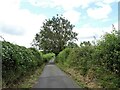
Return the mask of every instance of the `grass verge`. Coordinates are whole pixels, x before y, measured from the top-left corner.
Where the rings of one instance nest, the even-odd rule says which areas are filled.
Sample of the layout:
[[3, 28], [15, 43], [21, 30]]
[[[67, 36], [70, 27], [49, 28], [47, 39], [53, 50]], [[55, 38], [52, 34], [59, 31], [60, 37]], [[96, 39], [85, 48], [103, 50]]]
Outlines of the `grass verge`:
[[[73, 74], [75, 73], [70, 74], [72, 73], [67, 70], [70, 70], [70, 67], [69, 69], [66, 67], [62, 65], [58, 64], [56, 64], [59, 68], [72, 78], [73, 78], [78, 85], [82, 88], [87, 88], [85, 84], [79, 81], [78, 80]], [[71, 71], [72, 71], [72, 70], [71, 69]]]
[[57, 64], [58, 67], [66, 73], [72, 78], [74, 79], [76, 83], [81, 87], [79, 88], [89, 88], [87, 89], [94, 88], [101, 88], [96, 82], [90, 81], [87, 77], [83, 77], [78, 71], [71, 68], [66, 67], [60, 64]]
[[31, 72], [27, 75], [23, 77], [19, 80], [18, 79], [17, 83], [12, 84], [10, 88], [32, 88], [33, 86], [36, 82], [40, 76], [44, 68], [45, 64], [41, 65], [43, 66], [38, 67], [35, 71]]

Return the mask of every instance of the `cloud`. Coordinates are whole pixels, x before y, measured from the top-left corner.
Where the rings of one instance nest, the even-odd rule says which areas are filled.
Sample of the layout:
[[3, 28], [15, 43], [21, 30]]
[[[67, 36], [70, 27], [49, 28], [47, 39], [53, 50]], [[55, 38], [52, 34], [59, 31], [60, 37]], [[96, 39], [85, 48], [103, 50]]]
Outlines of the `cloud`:
[[70, 11], [66, 11], [64, 14], [63, 12], [63, 16], [67, 18], [72, 24], [74, 24], [79, 23], [77, 22], [81, 19], [80, 18], [81, 13], [74, 10], [68, 10]]
[[85, 9], [83, 8], [86, 8], [90, 6], [90, 4], [100, 2], [105, 4], [109, 4], [120, 1], [118, 0], [75, 0], [77, 1], [73, 0], [26, 0], [29, 2], [34, 6], [47, 8], [52, 7], [53, 8], [60, 7], [66, 11], [69, 10], [81, 7], [81, 8]]
[[109, 4], [115, 2], [119, 2], [120, 0], [103, 0], [103, 2]]
[[113, 24], [116, 30], [120, 29], [119, 28], [118, 25], [119, 27], [118, 22], [117, 22], [113, 23]]
[[25, 9], [20, 9], [20, 0], [1, 0], [0, 3], [0, 26], [3, 28], [0, 28], [0, 32], [1, 34], [5, 39], [6, 40], [11, 42], [15, 42], [17, 44], [22, 45], [28, 47], [29, 47], [31, 42], [32, 42], [33, 39], [35, 34], [39, 32], [40, 27], [42, 24], [42, 23], [46, 18], [46, 16], [42, 14], [37, 14], [39, 15], [30, 12], [29, 10]]
[[[112, 25], [111, 25], [107, 27], [95, 27], [97, 28], [90, 26], [90, 24], [86, 25], [82, 26], [84, 27], [78, 28], [74, 28], [73, 31], [77, 33], [78, 33], [78, 37], [77, 35], [78, 41], [76, 41], [76, 42], [79, 46], [80, 42], [86, 41], [90, 41], [90, 42], [95, 40], [96, 37], [96, 40], [100, 40], [101, 36], [103, 36], [107, 31], [107, 33], [111, 33], [112, 31]], [[117, 22], [113, 23], [113, 24], [117, 31], [118, 29], [118, 22]], [[94, 37], [95, 35], [95, 39]]]
[[25, 33], [24, 29], [23, 29], [19, 27], [19, 28], [15, 26], [3, 25], [1, 25], [0, 28], [0, 32], [12, 35], [21, 35], [25, 34]]
[[[58, 9], [62, 8], [65, 12], [65, 13], [69, 13], [69, 12], [74, 10], [76, 13], [75, 9], [77, 8], [82, 9], [88, 9], [86, 10], [88, 15], [88, 16], [92, 18], [93, 19], [99, 20], [101, 19], [105, 19], [107, 20], [109, 14], [111, 13], [112, 9], [110, 5], [112, 3], [120, 1], [118, 0], [75, 0], [77, 1], [71, 0], [28, 0], [28, 2], [29, 2], [34, 6], [48, 8], [60, 8]], [[96, 5], [95, 7], [91, 8], [91, 6], [92, 4]]]
[[69, 10], [80, 7], [84, 8], [88, 7], [90, 3], [94, 2], [96, 0], [75, 0], [77, 1], [71, 0], [51, 0], [55, 3], [53, 4], [59, 7], [61, 7], [65, 10]]
[[[5, 39], [5, 40], [21, 45], [28, 47], [29, 47], [36, 33], [40, 31], [40, 26], [41, 26], [43, 21], [47, 18], [44, 14], [35, 14], [26, 9], [21, 9], [20, 6], [21, 1], [30, 3], [34, 6], [46, 8], [62, 8], [64, 12], [63, 15], [74, 24], [79, 23], [77, 22], [81, 19], [82, 13], [76, 11], [76, 8], [87, 10], [88, 16], [95, 19], [103, 19], [107, 18], [111, 11], [112, 10], [110, 6], [111, 3], [118, 1], [118, 0], [79, 0], [40, 0], [29, 0], [25, 1], [21, 0], [0, 0], [0, 35], [2, 35]], [[112, 27], [106, 27], [100, 28], [102, 27], [95, 28], [89, 25], [87, 25], [80, 28], [75, 28], [74, 31], [79, 33], [78, 38], [79, 38], [79, 42], [85, 40], [93, 40], [92, 36], [96, 36], [98, 39], [105, 31], [110, 32], [110, 31]], [[92, 3], [96, 4], [97, 7], [89, 8]]]
[[29, 2], [34, 6], [36, 6], [41, 7], [39, 6], [46, 7], [60, 7], [64, 9], [65, 10], [69, 10], [80, 7], [85, 8], [89, 6], [89, 4], [94, 3], [92, 2], [96, 2], [96, 0], [75, 0], [77, 1], [71, 0], [28, 0], [28, 2]]
[[[112, 30], [112, 25], [111, 25], [108, 27], [96, 27], [96, 28], [89, 25], [86, 25], [80, 28], [74, 28], [73, 31], [77, 33], [78, 33], [78, 37], [77, 35], [78, 41], [76, 41], [76, 42], [79, 46], [80, 42], [85, 41], [91, 41], [95, 40], [96, 37], [96, 40], [99, 40], [103, 34], [104, 35], [107, 31], [109, 34]], [[117, 24], [117, 23], [114, 23], [115, 27], [119, 26]], [[116, 29], [117, 29], [117, 28], [116, 27]], [[95, 38], [94, 39], [94, 37], [95, 37]]]
[[102, 3], [98, 3], [96, 4], [100, 6], [101, 7], [93, 8], [89, 8], [87, 11], [88, 16], [94, 19], [100, 20], [98, 19], [105, 19], [109, 17], [107, 16], [111, 13], [112, 9], [110, 5], [100, 4]]

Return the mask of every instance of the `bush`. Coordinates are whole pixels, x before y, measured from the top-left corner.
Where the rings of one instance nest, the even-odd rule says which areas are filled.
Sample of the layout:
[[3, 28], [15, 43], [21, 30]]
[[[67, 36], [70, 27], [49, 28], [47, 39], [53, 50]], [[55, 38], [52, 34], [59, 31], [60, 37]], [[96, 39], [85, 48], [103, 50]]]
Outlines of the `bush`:
[[96, 45], [93, 45], [89, 42], [85, 42], [81, 43], [79, 47], [75, 47], [71, 49], [69, 48], [64, 49], [64, 50], [59, 53], [56, 59], [57, 62], [63, 65], [60, 66], [66, 66], [66, 65], [70, 68], [74, 68], [74, 70], [76, 70], [85, 77], [91, 75], [90, 73], [92, 72], [94, 76], [93, 77], [99, 82], [102, 87], [110, 88], [112, 87], [117, 88], [115, 87], [120, 88], [120, 54], [120, 32], [118, 31], [114, 31], [110, 33], [106, 33], [101, 39], [102, 40], [97, 41]]
[[91, 46], [87, 45], [84, 45], [78, 48], [74, 48], [70, 53], [67, 59], [67, 61], [71, 67], [77, 68], [76, 69], [81, 71], [81, 74], [86, 75], [87, 72], [91, 66], [92, 54], [94, 51], [93, 47], [94, 49], [94, 47], [90, 45]]
[[108, 33], [105, 35], [103, 37], [101, 41], [99, 41], [98, 46], [101, 54], [103, 54], [103, 57], [102, 60], [103, 58], [102, 62], [106, 68], [115, 73], [119, 75], [120, 77], [120, 39], [119, 35], [117, 31], [113, 31], [112, 33]]
[[49, 53], [47, 54], [43, 54], [43, 58], [44, 62], [47, 62], [56, 56], [55, 55], [54, 53]]
[[64, 61], [65, 63], [69, 54], [72, 49], [71, 48], [67, 48], [65, 49], [59, 53], [57, 57], [56, 58], [56, 62], [58, 62], [64, 64]]
[[4, 82], [4, 84], [7, 84], [5, 85], [12, 83], [18, 79], [22, 76], [26, 75], [28, 73], [33, 70], [34, 70], [39, 66], [43, 64], [43, 60], [41, 54], [41, 53], [34, 49], [29, 49], [22, 46], [15, 45], [11, 43], [3, 41], [2, 44], [2, 78]]

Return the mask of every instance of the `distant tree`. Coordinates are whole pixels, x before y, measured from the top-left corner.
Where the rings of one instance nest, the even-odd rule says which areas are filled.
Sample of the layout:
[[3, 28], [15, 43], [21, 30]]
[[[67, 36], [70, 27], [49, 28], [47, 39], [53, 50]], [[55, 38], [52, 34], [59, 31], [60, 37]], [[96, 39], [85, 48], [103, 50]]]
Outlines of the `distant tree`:
[[77, 44], [73, 42], [69, 42], [67, 46], [68, 47], [72, 48], [79, 47]]
[[44, 50], [44, 52], [52, 52], [56, 54], [56, 55], [61, 51], [64, 49], [68, 42], [72, 42], [73, 40], [77, 40], [77, 33], [73, 32], [72, 30], [74, 27], [75, 26], [71, 24], [70, 21], [69, 21], [62, 16], [57, 15], [56, 17], [54, 16], [53, 15], [52, 19], [48, 19], [48, 20], [46, 19], [44, 23], [43, 21], [43, 26], [41, 28], [39, 33], [37, 33], [34, 39], [34, 45], [40, 47], [38, 48]]
[[82, 41], [84, 42], [80, 43], [80, 46], [91, 46], [91, 45], [90, 41]]

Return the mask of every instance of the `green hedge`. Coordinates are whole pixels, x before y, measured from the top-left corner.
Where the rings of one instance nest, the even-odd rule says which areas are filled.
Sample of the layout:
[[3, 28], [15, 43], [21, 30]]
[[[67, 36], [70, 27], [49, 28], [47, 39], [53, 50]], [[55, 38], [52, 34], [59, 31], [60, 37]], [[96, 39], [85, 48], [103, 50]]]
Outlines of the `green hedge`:
[[56, 56], [55, 55], [54, 53], [46, 53], [48, 54], [43, 54], [43, 58], [44, 62], [47, 62]]
[[58, 63], [68, 67], [73, 68], [78, 71], [84, 76], [86, 76], [90, 74], [90, 71], [93, 71], [94, 73], [95, 80], [99, 82], [102, 87], [106, 87], [109, 88], [114, 87], [112, 88], [119, 87], [120, 89], [120, 33], [117, 32], [119, 31], [114, 31], [110, 33], [107, 33], [98, 41], [96, 45], [93, 45], [89, 42], [85, 42], [81, 43], [79, 47], [77, 48], [65, 49], [59, 53], [56, 59], [56, 60]]
[[73, 48], [67, 48], [65, 49], [59, 53], [57, 57], [56, 58], [56, 62], [58, 62], [64, 64], [66, 61], [70, 52], [72, 49]]
[[38, 51], [32, 48], [28, 48], [21, 46], [16, 45], [8, 42], [2, 41], [2, 78], [5, 86], [6, 85], [7, 85], [14, 82], [21, 77], [25, 75], [33, 70], [35, 70], [37, 67], [42, 65], [43, 63], [43, 61], [42, 54]]

